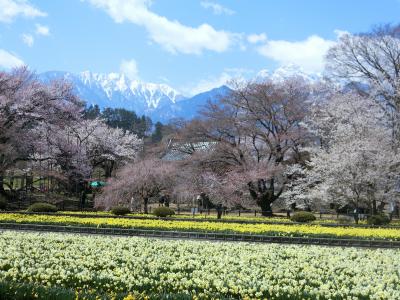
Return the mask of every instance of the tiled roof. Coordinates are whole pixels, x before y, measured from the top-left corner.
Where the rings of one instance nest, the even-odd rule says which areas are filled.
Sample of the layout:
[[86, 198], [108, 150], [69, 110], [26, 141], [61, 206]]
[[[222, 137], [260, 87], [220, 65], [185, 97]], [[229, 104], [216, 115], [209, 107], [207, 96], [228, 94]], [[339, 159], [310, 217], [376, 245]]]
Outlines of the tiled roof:
[[205, 151], [210, 149], [217, 143], [215, 142], [194, 142], [196, 143], [191, 143], [179, 144], [177, 143], [171, 144], [169, 148], [162, 158], [163, 160], [172, 161], [184, 160], [194, 153], [198, 151]]

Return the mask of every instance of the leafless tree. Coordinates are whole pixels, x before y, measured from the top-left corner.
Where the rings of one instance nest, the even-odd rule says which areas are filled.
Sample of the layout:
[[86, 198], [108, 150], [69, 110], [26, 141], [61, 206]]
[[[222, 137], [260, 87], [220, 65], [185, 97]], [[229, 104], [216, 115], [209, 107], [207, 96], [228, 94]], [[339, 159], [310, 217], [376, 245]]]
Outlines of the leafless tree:
[[350, 82], [358, 82], [355, 86], [361, 87], [360, 82], [368, 85], [368, 88], [363, 87], [361, 92], [368, 93], [376, 99], [385, 109], [392, 123], [394, 136], [398, 141], [400, 137], [400, 26], [385, 25], [376, 27], [371, 32], [352, 35], [350, 34], [344, 34], [340, 39], [339, 43], [330, 49], [327, 55], [327, 69], [331, 75]]

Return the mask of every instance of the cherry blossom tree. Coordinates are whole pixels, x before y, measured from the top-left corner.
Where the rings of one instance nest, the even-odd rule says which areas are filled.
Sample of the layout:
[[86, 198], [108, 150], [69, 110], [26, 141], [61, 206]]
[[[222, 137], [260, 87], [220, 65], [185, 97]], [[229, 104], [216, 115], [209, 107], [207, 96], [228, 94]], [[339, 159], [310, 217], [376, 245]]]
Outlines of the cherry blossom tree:
[[[172, 193], [175, 198], [181, 199], [188, 204], [192, 204], [196, 201], [198, 196], [204, 200], [203, 207], [204, 208], [212, 206], [213, 207], [247, 207], [253, 204], [248, 194], [246, 195], [243, 190], [246, 190], [246, 186], [240, 184], [244, 178], [238, 172], [232, 172], [221, 175], [214, 172], [204, 170], [200, 168], [193, 167], [193, 165], [186, 166], [178, 165], [179, 171], [176, 175], [174, 188]], [[201, 206], [199, 203], [194, 204]]]
[[102, 120], [98, 119], [91, 120], [87, 119], [78, 119], [71, 123], [60, 126], [48, 124], [44, 124], [36, 127], [33, 131], [31, 143], [36, 151], [29, 157], [32, 161], [30, 165], [35, 167], [36, 170], [41, 168], [36, 162], [40, 162], [45, 160], [63, 173], [68, 184], [67, 189], [82, 189], [84, 181], [90, 177], [94, 167], [101, 166], [106, 170], [106, 177], [110, 177], [113, 170], [116, 166], [120, 166], [128, 162], [132, 162], [137, 156], [141, 148], [142, 142], [136, 135], [126, 132], [121, 129], [108, 127]]
[[383, 25], [375, 27], [371, 32], [356, 34], [343, 34], [339, 42], [329, 50], [327, 57], [327, 69], [330, 75], [341, 79], [347, 82], [354, 82], [353, 87], [360, 87], [363, 92], [367, 93], [377, 101], [383, 108], [387, 115], [391, 120], [394, 137], [398, 140], [400, 139], [400, 25]]
[[25, 67], [8, 72], [0, 72], [0, 161], [1, 165], [0, 172], [0, 193], [6, 194], [3, 187], [3, 178], [7, 169], [14, 166], [19, 163], [23, 163], [29, 161], [33, 158], [40, 159], [31, 155], [35, 152], [33, 145], [29, 142], [33, 139], [32, 133], [34, 129], [45, 124], [52, 126], [60, 126], [61, 124], [73, 122], [79, 116], [84, 104], [75, 96], [70, 85], [62, 81], [54, 81], [47, 85], [40, 82], [36, 79], [34, 74]]
[[171, 193], [174, 186], [175, 175], [176, 169], [174, 163], [162, 161], [157, 159], [144, 159], [132, 164], [127, 165], [117, 172], [116, 176], [110, 179], [101, 196], [96, 199], [96, 206], [103, 207], [107, 209], [117, 205], [129, 205], [134, 209], [143, 208], [144, 213], [148, 213], [148, 205], [151, 198], [158, 196], [162, 193]]
[[302, 160], [302, 154], [299, 150], [301, 145], [305, 143], [307, 133], [300, 125], [307, 114], [307, 109], [311, 94], [310, 86], [300, 78], [292, 78], [279, 83], [269, 82], [250, 82], [244, 85], [238, 85], [233, 92], [216, 103], [209, 103], [202, 113], [204, 119], [195, 121], [187, 128], [192, 139], [202, 139], [206, 141], [215, 143], [212, 150], [204, 152], [199, 165], [208, 172], [214, 172], [221, 182], [225, 182], [224, 186], [231, 186], [229, 194], [247, 193], [262, 210], [263, 215], [272, 215], [272, 204], [282, 195], [286, 182], [284, 170], [287, 165]]
[[0, 72], [0, 175], [0, 193], [6, 195], [3, 179], [6, 171], [15, 168], [27, 168], [42, 176], [55, 176], [59, 182], [63, 183], [68, 191], [77, 192], [83, 187], [83, 181], [89, 178], [94, 167], [101, 165], [106, 169], [106, 175], [110, 177], [113, 169], [135, 159], [140, 151], [142, 142], [137, 136], [121, 129], [108, 127], [103, 120], [97, 119], [91, 120], [83, 118], [83, 102], [75, 96], [71, 85], [63, 81], [54, 81], [48, 84], [38, 81], [34, 74], [26, 68], [20, 68], [8, 73]]
[[84, 148], [88, 159], [93, 167], [101, 165], [105, 168], [106, 173], [106, 177], [110, 177], [114, 168], [120, 164], [131, 162], [136, 159], [142, 146], [142, 140], [140, 139], [134, 134], [119, 128], [113, 128], [106, 125], [104, 121], [100, 119], [88, 120], [83, 119], [76, 123], [73, 127], [69, 129], [79, 145]]
[[321, 206], [331, 203], [339, 205], [349, 204], [354, 207], [369, 207], [373, 214], [377, 214], [377, 202], [384, 203], [394, 196], [399, 178], [400, 157], [393, 144], [391, 137], [391, 133], [385, 118], [385, 111], [373, 99], [364, 97], [353, 93], [338, 94], [324, 103], [313, 109], [313, 115], [307, 124], [308, 128], [318, 137], [314, 146], [306, 149], [310, 154], [311, 159], [306, 167], [297, 165], [286, 171], [298, 179], [288, 186], [288, 191], [283, 195], [290, 201], [295, 201], [304, 206], [308, 205]]

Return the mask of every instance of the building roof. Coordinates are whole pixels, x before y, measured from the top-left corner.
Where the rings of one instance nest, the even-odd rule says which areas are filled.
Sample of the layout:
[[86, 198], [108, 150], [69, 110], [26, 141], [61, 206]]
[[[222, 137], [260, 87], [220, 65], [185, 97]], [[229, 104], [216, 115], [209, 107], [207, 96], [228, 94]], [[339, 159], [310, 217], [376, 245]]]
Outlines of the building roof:
[[192, 142], [190, 143], [170, 143], [168, 149], [162, 158], [163, 160], [172, 161], [176, 161], [183, 160], [189, 157], [195, 153], [196, 152], [202, 151], [206, 151], [212, 149], [216, 142]]

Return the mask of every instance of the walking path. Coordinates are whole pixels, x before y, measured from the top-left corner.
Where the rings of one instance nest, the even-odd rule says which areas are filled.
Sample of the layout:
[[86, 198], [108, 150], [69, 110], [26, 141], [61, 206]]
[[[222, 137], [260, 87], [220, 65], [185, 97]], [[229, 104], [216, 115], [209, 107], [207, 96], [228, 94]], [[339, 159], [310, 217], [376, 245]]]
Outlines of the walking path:
[[153, 237], [173, 239], [193, 239], [198, 240], [221, 241], [246, 242], [269, 243], [294, 244], [313, 245], [352, 247], [382, 248], [400, 248], [400, 241], [376, 240], [348, 239], [326, 238], [294, 237], [272, 236], [261, 235], [243, 234], [218, 233], [198, 232], [167, 231], [157, 230], [130, 229], [112, 228], [81, 227], [75, 226], [42, 225], [34, 224], [8, 223], [0, 223], [0, 230], [16, 230], [42, 232], [60, 232], [69, 233], [92, 234], [123, 236], [134, 236]]

